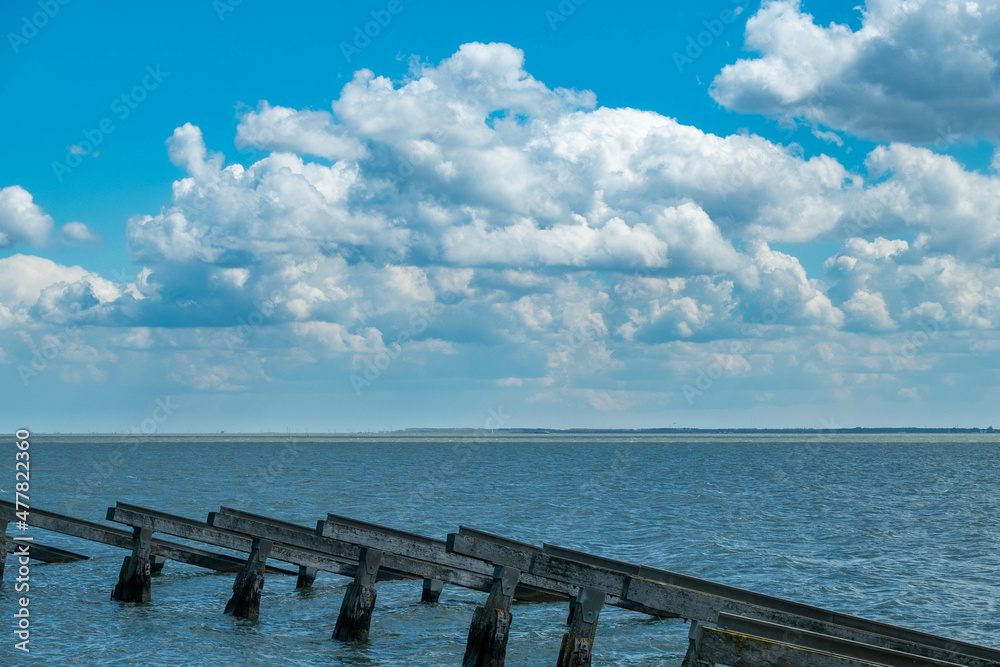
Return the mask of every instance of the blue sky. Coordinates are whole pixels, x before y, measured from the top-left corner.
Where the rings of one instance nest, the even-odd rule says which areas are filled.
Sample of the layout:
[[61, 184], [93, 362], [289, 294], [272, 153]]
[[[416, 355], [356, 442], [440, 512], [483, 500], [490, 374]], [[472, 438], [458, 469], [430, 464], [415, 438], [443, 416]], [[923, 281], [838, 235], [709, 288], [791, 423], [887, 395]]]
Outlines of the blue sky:
[[353, 3], [176, 2], [166, 6], [37, 2], [8, 2], [0, 11], [0, 121], [0, 366], [4, 423], [44, 431], [374, 430], [415, 426], [547, 427], [989, 425], [996, 415], [1000, 308], [1000, 190], [997, 2], [869, 2], [861, 7], [822, 2], [520, 2], [463, 7], [420, 0]]

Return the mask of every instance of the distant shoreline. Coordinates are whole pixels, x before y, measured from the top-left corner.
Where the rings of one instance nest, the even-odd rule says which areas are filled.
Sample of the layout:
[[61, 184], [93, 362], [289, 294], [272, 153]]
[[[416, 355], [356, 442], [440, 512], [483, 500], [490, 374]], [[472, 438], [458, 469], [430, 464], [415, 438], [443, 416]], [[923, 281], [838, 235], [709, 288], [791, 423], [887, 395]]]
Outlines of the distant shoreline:
[[938, 435], [1000, 436], [1000, 430], [955, 427], [951, 428], [848, 428], [826, 429], [755, 429], [751, 428], [729, 429], [666, 428], [654, 429], [482, 429], [445, 428], [441, 429], [418, 428], [379, 432], [303, 433], [249, 433], [227, 432], [203, 433], [32, 433], [32, 439], [36, 442], [128, 443], [137, 441], [162, 444], [208, 442], [223, 444], [243, 442], [284, 442], [291, 441], [309, 443], [391, 440], [436, 440], [449, 441], [470, 439], [507, 440], [554, 440], [611, 438], [633, 438], [641, 440], [665, 436], [686, 436], [699, 439], [707, 436], [740, 437], [769, 436], [822, 436], [845, 435], [861, 436]]

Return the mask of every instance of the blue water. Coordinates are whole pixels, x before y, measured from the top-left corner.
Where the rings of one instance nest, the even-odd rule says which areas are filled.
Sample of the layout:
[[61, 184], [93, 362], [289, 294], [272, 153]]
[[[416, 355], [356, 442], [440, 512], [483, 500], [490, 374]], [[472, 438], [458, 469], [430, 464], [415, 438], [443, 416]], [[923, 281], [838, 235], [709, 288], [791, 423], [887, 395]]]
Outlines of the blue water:
[[[222, 504], [313, 526], [327, 511], [442, 538], [464, 525], [535, 543], [546, 542], [691, 574], [971, 642], [1000, 647], [1000, 438], [992, 436], [708, 436], [554, 437], [509, 442], [500, 436], [411, 441], [404, 438], [362, 438], [330, 444], [220, 442], [130, 445], [33, 443], [31, 504], [98, 522], [118, 499], [202, 520]], [[37, 540], [93, 556], [88, 562], [31, 566], [31, 656], [14, 651], [12, 564], [0, 592], [0, 664], [215, 665], [460, 665], [470, 618], [486, 594], [446, 587], [439, 605], [420, 604], [420, 582], [381, 582], [369, 644], [348, 646], [330, 639], [347, 579], [321, 572], [312, 590], [295, 591], [293, 577], [268, 577], [257, 623], [223, 615], [233, 578], [171, 562], [153, 583], [153, 602], [141, 606], [109, 602], [124, 551], [32, 529]], [[595, 665], [680, 665], [688, 628], [679, 620], [658, 620], [608, 607], [602, 613], [595, 646]], [[554, 664], [567, 613], [563, 604], [516, 604], [507, 657], [511, 665]], [[13, 449], [0, 481], [0, 497], [13, 498]]]

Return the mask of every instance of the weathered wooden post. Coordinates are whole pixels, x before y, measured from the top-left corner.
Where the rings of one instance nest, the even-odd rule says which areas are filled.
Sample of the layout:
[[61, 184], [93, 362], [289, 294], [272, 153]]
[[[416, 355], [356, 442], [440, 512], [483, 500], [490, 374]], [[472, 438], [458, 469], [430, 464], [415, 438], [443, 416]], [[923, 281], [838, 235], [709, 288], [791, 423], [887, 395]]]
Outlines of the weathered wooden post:
[[[573, 625], [574, 617], [576, 612], [577, 602], [577, 594], [570, 595], [569, 604], [569, 609], [566, 622], [566, 625], [570, 626]], [[576, 590], [579, 591], [578, 587]]]
[[133, 551], [131, 555], [125, 557], [120, 571], [119, 580], [112, 593], [111, 599], [124, 602], [147, 602], [151, 600], [151, 577], [150, 554], [152, 535], [151, 529], [133, 527]]
[[700, 621], [692, 620], [689, 632], [689, 647], [682, 663], [682, 667], [700, 667], [706, 663], [700, 661], [700, 648], [704, 623]]
[[354, 581], [347, 586], [332, 638], [343, 641], [367, 641], [369, 637], [371, 618], [377, 595], [375, 584], [382, 556], [382, 550], [367, 548], [361, 548], [359, 558], [359, 563]]
[[255, 537], [252, 542], [251, 551], [247, 561], [243, 568], [238, 572], [233, 585], [233, 595], [226, 605], [224, 613], [256, 621], [259, 617], [260, 599], [265, 577], [266, 560], [270, 553], [273, 543], [269, 540], [265, 540]]
[[312, 587], [317, 575], [318, 569], [304, 565], [300, 565], [296, 585], [296, 589], [308, 588]]
[[599, 614], [605, 602], [606, 596], [605, 591], [589, 588], [581, 588], [578, 592], [571, 617], [571, 626], [568, 632], [563, 636], [557, 667], [591, 667], [593, 645]]
[[6, 532], [8, 524], [8, 521], [4, 520], [0, 520], [0, 582], [2, 582], [4, 573], [7, 554], [7, 541]]
[[443, 589], [443, 583], [441, 580], [433, 579], [423, 579], [423, 588], [421, 602], [436, 603], [438, 602]]
[[157, 555], [151, 555], [150, 560], [151, 575], [157, 575], [161, 574], [167, 559], [163, 556]]
[[496, 566], [494, 571], [492, 588], [485, 604], [476, 608], [469, 631], [467, 646], [463, 661], [463, 667], [503, 667], [505, 663], [505, 654], [512, 618], [510, 607], [520, 575], [519, 570], [510, 567]]

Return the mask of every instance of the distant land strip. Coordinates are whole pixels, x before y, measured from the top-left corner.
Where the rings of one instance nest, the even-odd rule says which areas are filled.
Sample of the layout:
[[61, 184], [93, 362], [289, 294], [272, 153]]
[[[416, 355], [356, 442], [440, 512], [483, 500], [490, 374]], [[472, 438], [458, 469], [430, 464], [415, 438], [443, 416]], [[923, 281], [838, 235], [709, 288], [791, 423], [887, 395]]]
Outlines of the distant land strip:
[[299, 433], [279, 432], [251, 433], [229, 432], [199, 433], [32, 433], [33, 441], [41, 443], [100, 443], [147, 442], [151, 444], [192, 443], [199, 442], [221, 444], [229, 443], [270, 442], [332, 443], [358, 441], [426, 441], [431, 440], [452, 441], [472, 438], [499, 441], [558, 441], [630, 438], [645, 440], [661, 436], [685, 436], [699, 439], [709, 436], [747, 437], [774, 436], [780, 437], [845, 435], [864, 436], [891, 435], [1000, 435], [1000, 431], [992, 428], [964, 427], [940, 428], [896, 427], [858, 427], [821, 429], [716, 428], [588, 429], [578, 428], [568, 429], [520, 428], [497, 429], [445, 428], [416, 428], [388, 431], [326, 433], [304, 432]]

